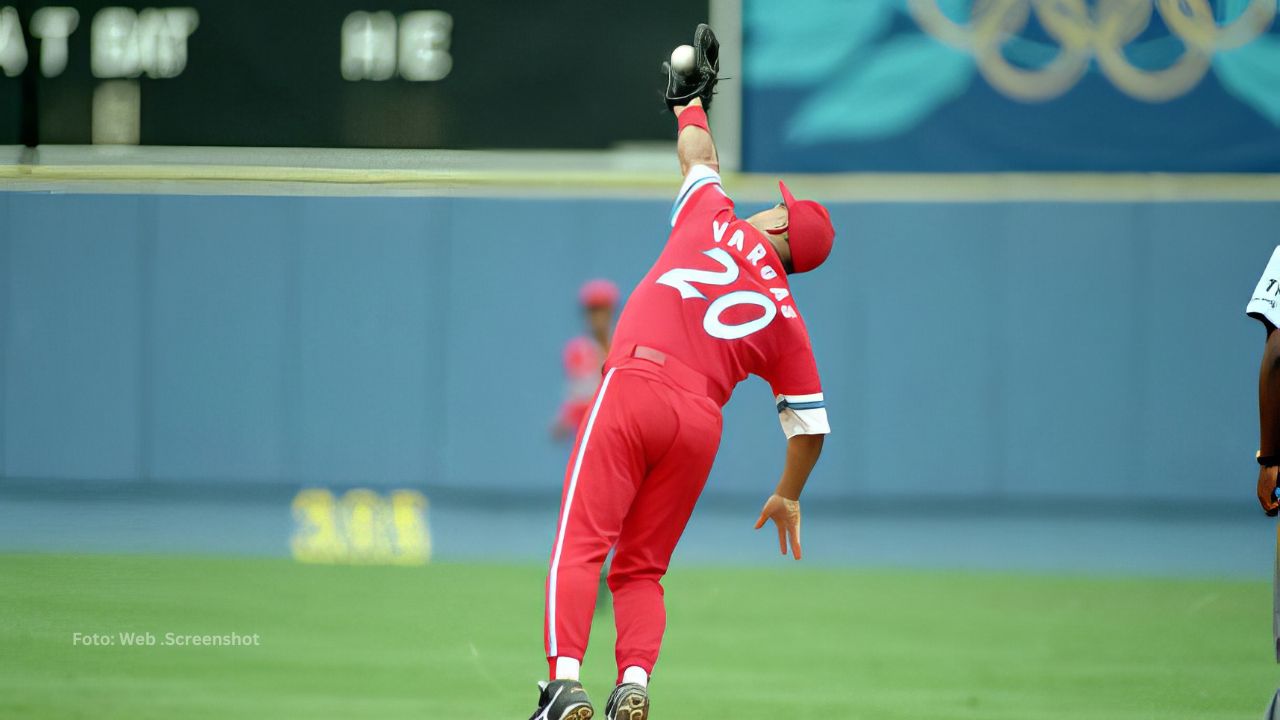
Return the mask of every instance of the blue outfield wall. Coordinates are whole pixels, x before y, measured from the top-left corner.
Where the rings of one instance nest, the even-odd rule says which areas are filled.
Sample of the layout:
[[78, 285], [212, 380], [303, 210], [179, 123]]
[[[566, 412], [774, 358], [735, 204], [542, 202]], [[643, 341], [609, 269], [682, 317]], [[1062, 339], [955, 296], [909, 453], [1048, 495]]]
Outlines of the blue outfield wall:
[[[581, 280], [606, 275], [628, 288], [640, 279], [663, 243], [668, 205], [654, 200], [128, 196], [0, 194], [0, 467], [5, 478], [260, 482], [528, 491], [558, 488], [568, 448], [548, 438], [562, 391], [560, 348], [580, 327], [574, 298]], [[1255, 476], [1256, 381], [1263, 331], [1241, 312], [1276, 240], [1280, 206], [1243, 203], [1132, 204], [1021, 203], [1017, 204], [836, 204], [831, 209], [840, 237], [827, 267], [794, 283], [824, 377], [834, 433], [811, 487], [810, 499], [922, 494], [1016, 498], [1052, 496], [1094, 499], [1247, 499]], [[743, 385], [726, 410], [726, 435], [708, 492], [765, 494], [774, 484], [785, 446], [766, 386], [754, 379]]]

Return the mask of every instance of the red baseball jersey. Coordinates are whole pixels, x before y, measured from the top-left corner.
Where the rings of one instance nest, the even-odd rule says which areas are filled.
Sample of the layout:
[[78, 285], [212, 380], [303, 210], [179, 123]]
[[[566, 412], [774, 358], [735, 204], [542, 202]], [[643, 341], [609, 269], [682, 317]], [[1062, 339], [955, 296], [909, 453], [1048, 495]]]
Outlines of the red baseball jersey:
[[617, 324], [608, 366], [622, 362], [636, 344], [655, 348], [702, 372], [716, 388], [720, 399], [727, 400], [735, 385], [752, 373], [769, 382], [785, 435], [829, 433], [824, 397], [807, 330], [795, 304], [780, 258], [765, 235], [734, 215], [734, 203], [724, 192], [717, 172], [700, 164], [691, 169], [674, 204], [671, 218], [672, 232], [658, 260], [629, 298]]
[[577, 428], [590, 409], [595, 394], [600, 384], [605, 356], [604, 348], [593, 338], [581, 336], [569, 340], [564, 349], [563, 358], [566, 380], [566, 395], [560, 411], [560, 423], [566, 428]]

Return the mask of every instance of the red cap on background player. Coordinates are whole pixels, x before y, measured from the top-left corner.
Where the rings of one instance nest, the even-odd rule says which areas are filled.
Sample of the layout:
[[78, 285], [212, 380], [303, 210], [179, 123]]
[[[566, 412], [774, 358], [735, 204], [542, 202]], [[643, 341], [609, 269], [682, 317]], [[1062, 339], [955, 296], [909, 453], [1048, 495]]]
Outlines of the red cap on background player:
[[809, 200], [797, 200], [782, 181], [778, 182], [788, 213], [788, 226], [787, 237], [791, 252], [791, 262], [794, 273], [806, 272], [820, 266], [827, 258], [832, 248], [835, 232], [830, 220], [828, 210], [820, 203]]
[[616, 305], [619, 298], [619, 290], [615, 284], [605, 279], [594, 279], [585, 283], [580, 289], [579, 298], [582, 306], [586, 308], [607, 307], [612, 307]]

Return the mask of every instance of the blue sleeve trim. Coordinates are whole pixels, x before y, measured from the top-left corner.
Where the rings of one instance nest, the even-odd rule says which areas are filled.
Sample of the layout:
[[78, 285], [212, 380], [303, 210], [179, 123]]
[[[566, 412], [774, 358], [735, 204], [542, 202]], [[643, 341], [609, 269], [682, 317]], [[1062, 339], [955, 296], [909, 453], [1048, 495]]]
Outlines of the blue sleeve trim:
[[777, 411], [780, 413], [787, 409], [800, 410], [820, 409], [826, 407], [824, 401], [818, 401], [791, 403], [784, 399], [777, 403]]
[[710, 182], [716, 182], [716, 178], [712, 176], [706, 176], [694, 182], [677, 200], [674, 205], [671, 213], [670, 220], [673, 225], [683, 205], [692, 194], [695, 191]]

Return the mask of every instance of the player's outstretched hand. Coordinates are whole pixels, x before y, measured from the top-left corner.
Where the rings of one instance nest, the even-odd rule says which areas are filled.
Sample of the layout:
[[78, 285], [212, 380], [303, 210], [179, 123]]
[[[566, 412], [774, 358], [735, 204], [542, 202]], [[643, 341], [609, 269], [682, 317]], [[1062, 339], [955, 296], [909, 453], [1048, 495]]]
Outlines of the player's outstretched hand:
[[1257, 487], [1257, 497], [1265, 513], [1269, 516], [1276, 516], [1280, 511], [1280, 501], [1276, 499], [1277, 477], [1280, 472], [1280, 466], [1260, 466]]
[[760, 530], [770, 518], [777, 526], [781, 554], [786, 555], [789, 540], [793, 556], [797, 560], [801, 559], [800, 529], [801, 525], [801, 515], [799, 500], [792, 500], [773, 494], [767, 500], [755, 525], [755, 529]]
[[668, 78], [668, 83], [665, 93], [665, 99], [669, 109], [674, 109], [679, 106], [687, 106], [695, 97], [701, 99], [703, 107], [709, 110], [718, 80], [719, 68], [718, 56], [719, 52], [719, 43], [714, 33], [708, 25], [700, 23], [696, 28], [692, 48], [694, 52], [692, 66], [684, 69], [672, 67], [671, 62], [663, 62], [662, 67]]

